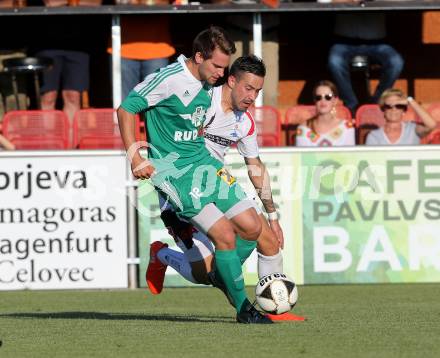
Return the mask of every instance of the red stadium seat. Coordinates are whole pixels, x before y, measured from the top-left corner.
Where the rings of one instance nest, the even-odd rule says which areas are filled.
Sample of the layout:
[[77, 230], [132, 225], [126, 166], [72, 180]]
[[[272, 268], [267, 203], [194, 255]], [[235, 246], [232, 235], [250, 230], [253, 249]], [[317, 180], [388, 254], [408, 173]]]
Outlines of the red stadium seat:
[[[117, 119], [116, 110], [112, 108], [106, 108], [102, 109], [82, 109], [76, 112], [73, 124], [73, 147], [81, 149], [123, 149], [124, 147], [120, 133]], [[136, 115], [136, 139], [141, 140], [140, 124], [139, 117]]]
[[421, 144], [440, 144], [440, 129], [436, 129], [434, 130], [426, 136], [421, 139]]
[[279, 111], [275, 108], [270, 106], [263, 106], [261, 107], [252, 107], [249, 109], [255, 121], [257, 129], [258, 137], [258, 141], [261, 146], [281, 146], [281, 122], [280, 115]]
[[[356, 112], [356, 126], [358, 129], [359, 137], [358, 144], [365, 144], [366, 137], [371, 130], [378, 128], [384, 125], [385, 121], [383, 113], [378, 104], [367, 104], [359, 107]], [[414, 110], [409, 106], [408, 109], [403, 116], [403, 120], [408, 121], [418, 121], [419, 119]]]
[[440, 103], [432, 103], [427, 109], [427, 111], [439, 124], [440, 126]]
[[20, 110], [7, 112], [4, 117], [3, 124], [3, 130], [4, 136], [10, 140], [14, 144], [17, 149], [65, 149], [69, 148], [69, 120], [64, 112], [56, 110]]
[[66, 149], [64, 140], [59, 138], [43, 137], [34, 137], [32, 138], [29, 137], [25, 138], [14, 138], [13, 143], [16, 149], [29, 150], [57, 149], [61, 150]]
[[80, 141], [78, 147], [81, 149], [123, 149], [124, 145], [121, 136], [117, 137], [95, 136], [84, 136]]
[[[295, 145], [295, 138], [297, 126], [305, 122], [316, 114], [316, 107], [313, 105], [296, 105], [287, 109], [285, 116], [284, 127], [285, 132], [286, 136], [286, 145]], [[351, 112], [348, 108], [342, 105], [338, 105], [336, 108], [338, 118], [346, 120], [352, 120]]]
[[270, 147], [279, 146], [279, 139], [276, 135], [268, 134], [259, 134], [257, 140], [259, 146], [262, 147]]
[[440, 130], [435, 130], [428, 136], [428, 140], [430, 140], [426, 143], [433, 144], [440, 144]]
[[427, 108], [427, 112], [436, 120], [437, 124], [437, 128], [427, 136], [426, 141], [427, 143], [434, 144], [440, 144], [440, 103], [433, 103]]

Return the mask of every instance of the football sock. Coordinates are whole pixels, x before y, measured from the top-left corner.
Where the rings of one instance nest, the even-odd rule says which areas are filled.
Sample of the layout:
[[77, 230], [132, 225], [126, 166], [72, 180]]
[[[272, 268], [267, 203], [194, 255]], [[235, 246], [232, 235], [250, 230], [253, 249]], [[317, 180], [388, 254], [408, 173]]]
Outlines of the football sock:
[[238, 313], [245, 307], [248, 302], [246, 294], [242, 270], [240, 260], [237, 254], [237, 249], [231, 250], [215, 250], [215, 260], [217, 272], [224, 283], [228, 292], [233, 299], [235, 308]]
[[236, 238], [236, 244], [237, 254], [239, 258], [242, 265], [251, 254], [254, 249], [255, 249], [257, 245], [257, 241], [244, 240], [237, 235]]
[[283, 273], [283, 256], [280, 250], [276, 255], [270, 256], [265, 256], [258, 252], [258, 275], [260, 279], [265, 276], [274, 273]]
[[170, 266], [174, 269], [183, 277], [187, 280], [193, 283], [198, 283], [194, 278], [192, 274], [192, 270], [190, 265], [187, 259], [183, 253], [173, 250], [169, 248], [163, 248], [158, 252], [157, 256], [162, 263]]

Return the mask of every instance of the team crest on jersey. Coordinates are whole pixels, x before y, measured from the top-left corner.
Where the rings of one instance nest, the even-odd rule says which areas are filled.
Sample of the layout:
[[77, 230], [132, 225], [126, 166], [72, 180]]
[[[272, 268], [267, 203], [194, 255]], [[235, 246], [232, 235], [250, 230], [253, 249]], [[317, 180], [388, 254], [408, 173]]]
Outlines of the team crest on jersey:
[[192, 115], [191, 119], [192, 123], [195, 127], [200, 127], [202, 124], [205, 118], [206, 109], [204, 107], [198, 106], [195, 111]]
[[183, 119], [190, 120], [195, 127], [199, 128], [202, 124], [204, 120], [205, 116], [206, 109], [204, 107], [200, 106], [196, 108], [192, 115], [188, 114], [180, 114], [180, 115]]

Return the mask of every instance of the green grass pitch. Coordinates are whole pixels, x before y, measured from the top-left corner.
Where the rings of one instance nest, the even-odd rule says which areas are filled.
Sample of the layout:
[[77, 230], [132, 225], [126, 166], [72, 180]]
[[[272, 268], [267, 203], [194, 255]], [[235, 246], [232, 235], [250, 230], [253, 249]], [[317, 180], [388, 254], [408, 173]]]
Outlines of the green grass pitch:
[[[272, 325], [243, 325], [235, 323], [234, 311], [227, 303], [220, 291], [210, 288], [165, 289], [161, 295], [152, 296], [146, 290], [94, 291], [36, 291], [0, 292], [0, 357], [190, 357], [194, 358], [201, 357], [369, 357], [440, 357], [440, 284], [396, 284], [392, 285], [336, 285], [299, 287], [300, 298], [294, 312], [308, 317], [307, 322], [279, 323]], [[253, 298], [253, 290], [249, 287], [249, 293]]]

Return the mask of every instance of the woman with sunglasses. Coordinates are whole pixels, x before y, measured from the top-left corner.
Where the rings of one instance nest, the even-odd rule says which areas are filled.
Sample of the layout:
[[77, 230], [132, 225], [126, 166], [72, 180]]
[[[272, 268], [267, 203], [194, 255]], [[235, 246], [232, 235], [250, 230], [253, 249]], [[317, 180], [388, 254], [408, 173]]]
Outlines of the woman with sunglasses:
[[[420, 144], [420, 139], [427, 135], [437, 126], [437, 122], [433, 119], [429, 113], [411, 97], [406, 97], [400, 89], [387, 89], [381, 96], [379, 100], [379, 104], [384, 114], [385, 122], [384, 126], [369, 133], [366, 140], [366, 145], [409, 145]], [[403, 120], [403, 115], [407, 110], [410, 105], [414, 111], [423, 123], [417, 123]]]
[[336, 117], [336, 106], [338, 102], [338, 93], [335, 85], [329, 81], [319, 81], [312, 91], [316, 109], [316, 115], [311, 118], [304, 124], [298, 126], [296, 137], [296, 145], [301, 147], [312, 146], [346, 146], [355, 145], [355, 131], [352, 123]]

